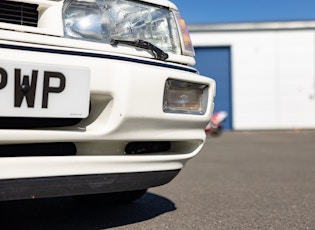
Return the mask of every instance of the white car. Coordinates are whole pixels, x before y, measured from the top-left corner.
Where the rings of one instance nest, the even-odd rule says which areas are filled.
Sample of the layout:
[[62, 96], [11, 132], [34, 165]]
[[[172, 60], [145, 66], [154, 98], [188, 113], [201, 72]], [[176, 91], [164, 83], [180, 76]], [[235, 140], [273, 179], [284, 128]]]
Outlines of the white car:
[[194, 66], [194, 51], [184, 22], [174, 4], [166, 0], [16, 0], [0, 2], [0, 200], [13, 200], [91, 194], [121, 194], [130, 201], [136, 199], [149, 188], [167, 183], [176, 176], [188, 160], [195, 156], [203, 147], [206, 136], [204, 130], [210, 119], [214, 107], [215, 83], [211, 78], [199, 75]]

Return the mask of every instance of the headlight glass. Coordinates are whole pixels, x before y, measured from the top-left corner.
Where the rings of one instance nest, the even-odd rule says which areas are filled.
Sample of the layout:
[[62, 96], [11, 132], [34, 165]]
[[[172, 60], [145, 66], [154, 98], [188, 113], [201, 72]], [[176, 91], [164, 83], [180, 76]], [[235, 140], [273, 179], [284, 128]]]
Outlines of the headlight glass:
[[179, 81], [179, 80], [168, 79], [165, 84], [165, 88], [163, 102], [163, 111], [167, 113], [193, 114], [197, 114], [202, 115], [207, 111], [208, 88], [210, 88], [206, 85], [188, 82]]
[[168, 9], [149, 4], [125, 0], [66, 0], [64, 4], [63, 14], [64, 28], [64, 32], [66, 37], [99, 42], [109, 43], [111, 39], [130, 40], [140, 39], [150, 42], [164, 51], [175, 54], [179, 54], [183, 53], [181, 47], [182, 42], [177, 28], [178, 22], [178, 16]]

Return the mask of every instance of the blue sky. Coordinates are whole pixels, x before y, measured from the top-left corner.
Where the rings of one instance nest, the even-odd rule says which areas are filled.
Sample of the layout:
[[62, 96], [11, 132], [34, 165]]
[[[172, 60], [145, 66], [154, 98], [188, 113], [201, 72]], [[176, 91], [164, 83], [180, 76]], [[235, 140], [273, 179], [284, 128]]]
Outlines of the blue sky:
[[261, 21], [273, 21], [296, 20], [315, 20], [315, 0], [170, 0], [176, 4], [187, 24], [206, 23], [215, 23], [238, 22]]

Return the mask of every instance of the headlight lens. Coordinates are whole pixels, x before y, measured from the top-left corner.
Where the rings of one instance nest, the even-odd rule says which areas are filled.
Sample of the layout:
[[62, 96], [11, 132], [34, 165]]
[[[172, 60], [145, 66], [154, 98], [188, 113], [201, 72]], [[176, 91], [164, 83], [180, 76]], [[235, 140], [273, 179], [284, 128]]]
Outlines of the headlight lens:
[[[184, 40], [180, 37], [177, 25], [180, 27], [180, 32], [183, 32], [180, 19], [178, 12], [173, 13], [171, 10], [153, 5], [125, 0], [65, 0], [63, 11], [64, 31], [66, 37], [100, 42], [109, 43], [111, 39], [126, 40], [134, 40], [139, 39], [147, 41], [153, 44], [166, 52], [177, 54], [193, 55], [192, 52], [185, 52], [187, 45]], [[183, 46], [183, 52], [181, 48]]]
[[207, 109], [208, 89], [209, 87], [206, 85], [194, 83], [180, 81], [176, 80], [168, 79], [165, 84], [165, 88], [163, 102], [163, 111], [167, 113], [172, 113], [193, 114], [197, 114], [201, 115], [205, 113]]

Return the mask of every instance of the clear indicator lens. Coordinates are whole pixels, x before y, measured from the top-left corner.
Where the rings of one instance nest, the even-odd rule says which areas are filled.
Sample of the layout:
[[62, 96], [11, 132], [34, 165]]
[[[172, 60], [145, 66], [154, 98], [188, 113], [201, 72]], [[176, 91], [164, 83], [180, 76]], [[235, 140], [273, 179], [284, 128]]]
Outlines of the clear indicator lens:
[[195, 56], [195, 52], [194, 49], [186, 24], [184, 20], [179, 13], [180, 12], [175, 12], [175, 17], [176, 15], [177, 20], [181, 33], [182, 51], [184, 55], [193, 56]]

